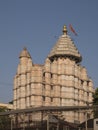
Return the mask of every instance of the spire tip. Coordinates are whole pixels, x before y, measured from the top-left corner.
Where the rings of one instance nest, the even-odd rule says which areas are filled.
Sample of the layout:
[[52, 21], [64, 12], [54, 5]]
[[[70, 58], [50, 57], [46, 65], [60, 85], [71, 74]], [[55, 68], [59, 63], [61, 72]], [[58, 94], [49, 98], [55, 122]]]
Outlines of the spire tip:
[[64, 35], [67, 34], [67, 28], [65, 24], [63, 27], [63, 31], [62, 31]]

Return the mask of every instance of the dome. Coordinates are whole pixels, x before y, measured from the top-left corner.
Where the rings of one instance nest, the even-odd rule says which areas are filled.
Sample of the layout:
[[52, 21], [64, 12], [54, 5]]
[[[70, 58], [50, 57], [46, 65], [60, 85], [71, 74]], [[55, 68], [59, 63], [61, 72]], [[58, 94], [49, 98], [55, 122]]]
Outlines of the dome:
[[29, 53], [25, 47], [20, 54], [19, 57], [19, 58], [24, 57], [31, 58], [30, 54]]
[[56, 43], [50, 52], [50, 55], [49, 53], [48, 58], [53, 59], [55, 57], [63, 57], [61, 56], [66, 57], [70, 57], [74, 59], [75, 60], [77, 61], [75, 62], [80, 62], [82, 59], [82, 57], [79, 52], [74, 43], [70, 37], [70, 36], [67, 35], [67, 31], [66, 26], [64, 26], [63, 31], [63, 35], [61, 35]]

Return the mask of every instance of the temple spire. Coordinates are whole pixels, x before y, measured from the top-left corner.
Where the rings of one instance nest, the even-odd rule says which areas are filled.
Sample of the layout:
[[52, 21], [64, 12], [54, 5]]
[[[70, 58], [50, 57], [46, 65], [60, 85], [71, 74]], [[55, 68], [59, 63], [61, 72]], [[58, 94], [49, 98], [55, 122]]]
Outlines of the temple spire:
[[61, 57], [65, 57], [72, 58], [75, 62], [79, 63], [82, 59], [82, 57], [75, 45], [73, 41], [72, 40], [68, 34], [67, 36], [67, 31], [68, 31], [66, 26], [64, 24], [63, 28], [62, 33], [63, 31], [63, 35], [61, 35], [54, 46], [50, 52], [50, 55], [49, 53], [48, 57], [53, 60], [54, 58]]
[[63, 35], [67, 35], [67, 28], [65, 24], [63, 27], [62, 33], [63, 31]]

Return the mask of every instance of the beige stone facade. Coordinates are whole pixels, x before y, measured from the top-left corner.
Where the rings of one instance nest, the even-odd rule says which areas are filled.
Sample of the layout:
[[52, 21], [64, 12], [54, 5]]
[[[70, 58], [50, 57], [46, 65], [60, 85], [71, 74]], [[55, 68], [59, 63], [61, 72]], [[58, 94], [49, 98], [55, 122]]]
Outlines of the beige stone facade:
[[[81, 65], [82, 57], [79, 52], [74, 43], [70, 37], [67, 33], [66, 25], [65, 27], [64, 25], [63, 32], [63, 33], [59, 38], [47, 57], [44, 64], [42, 65], [34, 64], [30, 55], [26, 48], [24, 48], [19, 57], [20, 61], [18, 65], [17, 71], [14, 80], [14, 109], [23, 109], [32, 107], [45, 106], [81, 106], [88, 105], [86, 104], [92, 102], [92, 95], [94, 91], [93, 84], [92, 80], [88, 76], [86, 68]], [[63, 114], [65, 118], [65, 120], [72, 122], [78, 121], [82, 122], [84, 119], [84, 113], [80, 112], [63, 112]]]

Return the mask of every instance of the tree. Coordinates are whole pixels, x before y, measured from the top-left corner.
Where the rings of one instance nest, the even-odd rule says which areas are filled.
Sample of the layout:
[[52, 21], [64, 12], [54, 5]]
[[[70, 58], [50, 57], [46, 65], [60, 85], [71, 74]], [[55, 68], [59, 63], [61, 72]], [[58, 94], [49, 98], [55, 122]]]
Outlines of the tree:
[[[98, 87], [97, 89], [96, 87], [95, 92], [93, 95], [93, 105], [98, 105]], [[95, 109], [94, 110], [94, 118], [98, 118], [98, 112], [97, 108]]]
[[[0, 130], [6, 130], [10, 129], [11, 120], [10, 117], [6, 116], [0, 116]], [[0, 107], [0, 112], [6, 112], [7, 110], [7, 108], [5, 107]]]

